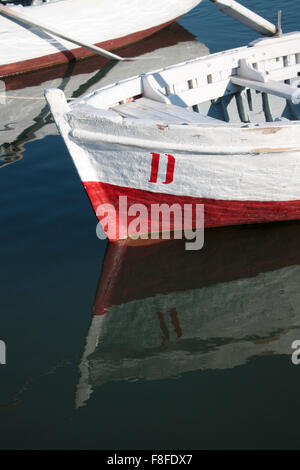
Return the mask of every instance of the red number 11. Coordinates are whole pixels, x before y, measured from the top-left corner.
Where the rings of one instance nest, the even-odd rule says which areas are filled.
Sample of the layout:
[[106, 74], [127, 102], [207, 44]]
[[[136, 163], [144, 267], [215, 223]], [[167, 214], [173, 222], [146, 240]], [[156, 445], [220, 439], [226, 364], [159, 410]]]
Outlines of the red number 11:
[[[159, 161], [161, 156], [159, 153], [155, 153], [151, 152], [152, 157], [151, 168], [151, 174], [149, 182], [153, 183], [157, 183], [157, 179], [159, 167]], [[174, 156], [167, 154], [165, 155], [168, 159], [167, 167], [166, 172], [166, 180], [162, 183], [164, 184], [168, 184], [172, 183], [174, 175], [175, 161], [175, 160]]]

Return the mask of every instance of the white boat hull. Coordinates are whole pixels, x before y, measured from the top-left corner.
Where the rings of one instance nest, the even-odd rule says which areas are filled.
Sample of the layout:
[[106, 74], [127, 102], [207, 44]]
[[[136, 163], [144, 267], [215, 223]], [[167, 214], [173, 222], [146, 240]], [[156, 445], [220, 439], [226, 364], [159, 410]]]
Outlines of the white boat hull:
[[[300, 33], [293, 33], [282, 37], [197, 59], [160, 70], [103, 88], [72, 105], [67, 104], [62, 92], [48, 89], [46, 95], [58, 127], [64, 139], [97, 215], [111, 241], [138, 235], [164, 231], [161, 222], [153, 225], [152, 206], [166, 204], [170, 208], [175, 204], [179, 209], [170, 224], [171, 231], [183, 228], [183, 211], [187, 205], [193, 206], [193, 220], [188, 228], [197, 228], [196, 207], [204, 204], [205, 227], [300, 219], [300, 122], [295, 119], [287, 119], [283, 115], [289, 107], [296, 116], [299, 90], [297, 75], [300, 71]], [[218, 99], [226, 110], [235, 102], [237, 120], [233, 122], [217, 119], [186, 109], [192, 106], [205, 106], [209, 109], [216, 109]], [[250, 85], [254, 83], [276, 95], [265, 98], [266, 93], [261, 93], [260, 105], [255, 90], [242, 91], [234, 82], [241, 72], [241, 63], [253, 80], [242, 79]], [[142, 204], [145, 209], [139, 216], [139, 228], [129, 208], [135, 204]], [[277, 117], [273, 120], [270, 109], [274, 104]], [[247, 66], [246, 62], [251, 60], [259, 70]], [[104, 216], [103, 205], [106, 205], [108, 216]], [[252, 112], [254, 123], [248, 118]], [[293, 79], [291, 84], [281, 82]], [[118, 224], [114, 230], [114, 219]], [[266, 120], [261, 120], [260, 112]]]

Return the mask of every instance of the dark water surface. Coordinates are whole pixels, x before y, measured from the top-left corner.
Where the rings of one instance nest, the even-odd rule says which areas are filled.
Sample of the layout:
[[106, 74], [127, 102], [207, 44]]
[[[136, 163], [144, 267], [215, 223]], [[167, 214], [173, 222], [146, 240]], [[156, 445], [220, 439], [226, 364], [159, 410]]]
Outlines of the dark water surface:
[[[87, 449], [141, 449], [299, 448], [298, 425], [300, 418], [298, 395], [300, 384], [300, 366], [291, 364], [292, 342], [300, 338], [300, 223], [272, 224], [267, 226], [231, 228], [206, 231], [204, 249], [198, 253], [185, 252], [180, 242], [116, 249], [95, 237], [96, 219], [62, 140], [56, 133], [45, 104], [38, 101], [8, 100], [7, 106], [0, 106], [0, 185], [1, 189], [0, 234], [0, 337], [7, 345], [7, 365], [0, 365], [0, 448], [5, 449]], [[180, 25], [134, 46], [136, 53], [146, 53], [154, 58], [146, 62], [149, 69], [205, 53], [205, 46], [196, 43], [193, 35], [213, 52], [245, 44], [258, 35], [221, 14], [210, 2], [204, 0], [202, 4], [179, 21]], [[65, 89], [67, 96], [77, 96], [103, 85], [142, 71], [118, 68], [116, 64], [106, 63], [99, 72], [95, 65], [85, 66], [72, 82], [66, 69], [61, 75], [46, 71], [43, 76], [32, 76], [24, 90], [10, 90], [12, 95], [41, 96], [44, 86], [55, 85]], [[283, 28], [285, 32], [299, 29], [300, 5], [298, 0], [248, 1], [241, 2], [275, 22], [278, 9], [283, 8]], [[95, 312], [109, 311], [106, 315], [92, 317], [93, 304]], [[133, 50], [129, 48], [123, 51], [131, 56]]]

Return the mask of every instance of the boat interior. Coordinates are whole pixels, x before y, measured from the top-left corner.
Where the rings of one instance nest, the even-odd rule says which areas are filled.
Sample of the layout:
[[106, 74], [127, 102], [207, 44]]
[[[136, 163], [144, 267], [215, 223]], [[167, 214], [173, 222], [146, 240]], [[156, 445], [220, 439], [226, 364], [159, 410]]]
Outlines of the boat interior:
[[124, 118], [149, 120], [168, 123], [223, 125], [230, 124], [243, 126], [267, 123], [293, 124], [300, 119], [300, 47], [300, 33], [296, 32], [273, 38], [260, 39], [244, 47], [203, 57], [120, 82], [97, 91], [85, 98], [84, 103], [99, 109], [103, 108], [112, 110]]

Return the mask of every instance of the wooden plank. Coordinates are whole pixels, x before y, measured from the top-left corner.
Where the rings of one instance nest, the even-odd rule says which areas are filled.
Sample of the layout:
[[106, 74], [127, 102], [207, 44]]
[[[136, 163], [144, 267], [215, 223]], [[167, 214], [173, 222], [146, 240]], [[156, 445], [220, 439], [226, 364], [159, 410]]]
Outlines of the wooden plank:
[[166, 122], [179, 123], [185, 120], [176, 116], [172, 116], [171, 114], [166, 112], [162, 112], [159, 110], [155, 110], [139, 104], [137, 100], [136, 102], [128, 103], [116, 106], [117, 107], [111, 108], [118, 113], [123, 117], [129, 118], [149, 120], [152, 121], [157, 121], [165, 123]]
[[145, 98], [141, 98], [136, 101], [120, 105], [113, 108], [112, 109], [124, 117], [132, 117], [138, 119], [142, 119], [174, 123], [179, 122], [197, 123], [201, 122], [205, 122], [213, 124], [226, 124], [223, 122], [199, 113], [196, 113], [188, 109], [172, 105], [165, 104]]
[[191, 106], [224, 96], [240, 91], [238, 87], [231, 83], [229, 79], [221, 81], [197, 88], [188, 90], [184, 92], [176, 94], [172, 94], [168, 96], [171, 103], [178, 106]]
[[[232, 69], [239, 67], [239, 60], [244, 57], [250, 64], [262, 61], [266, 61], [294, 54], [298, 54], [300, 50], [299, 42], [300, 36], [299, 32], [281, 38], [273, 38], [268, 40], [264, 40], [256, 46], [250, 47], [244, 47], [214, 54], [177, 65], [168, 67], [155, 73], [155, 77], [162, 87], [186, 81], [194, 78], [201, 77], [218, 72], [222, 72], [226, 70], [231, 70], [230, 75], [232, 74]], [[265, 47], [260, 47], [264, 44], [263, 41], [267, 41]], [[268, 71], [267, 63], [266, 68]]]
[[221, 11], [227, 15], [233, 18], [260, 33], [265, 35], [272, 36], [276, 34], [277, 30], [276, 26], [264, 18], [234, 0], [211, 0], [217, 7]]
[[109, 107], [119, 103], [120, 102], [138, 95], [142, 94], [142, 85], [140, 77], [136, 77], [113, 85], [110, 85], [93, 93], [84, 99], [86, 103], [97, 108]]
[[268, 75], [269, 79], [277, 81], [290, 79], [296, 77], [298, 73], [299, 71], [300, 73], [300, 64], [295, 64], [281, 69], [275, 70], [270, 71]]
[[300, 104], [300, 89], [291, 86], [280, 82], [271, 81], [265, 82], [261, 82], [238, 77], [239, 76], [235, 76], [230, 79], [235, 84], [247, 88], [253, 89], [261, 92], [275, 95], [291, 101], [295, 104]]
[[67, 34], [63, 31], [60, 31], [51, 25], [44, 24], [17, 11], [12, 9], [5, 6], [0, 6], [0, 14], [29, 26], [30, 28], [35, 27], [43, 31], [45, 31], [55, 36], [68, 41], [77, 45], [85, 48], [95, 53], [113, 60], [123, 61], [128, 60], [117, 55], [92, 44], [87, 43]]
[[188, 122], [212, 122], [219, 123], [220, 121], [218, 120], [200, 113], [196, 113], [188, 109], [174, 105], [164, 104], [146, 98], [142, 98], [137, 101], [144, 103], [149, 109], [161, 110], [161, 112], [168, 112], [168, 114], [182, 118]]

